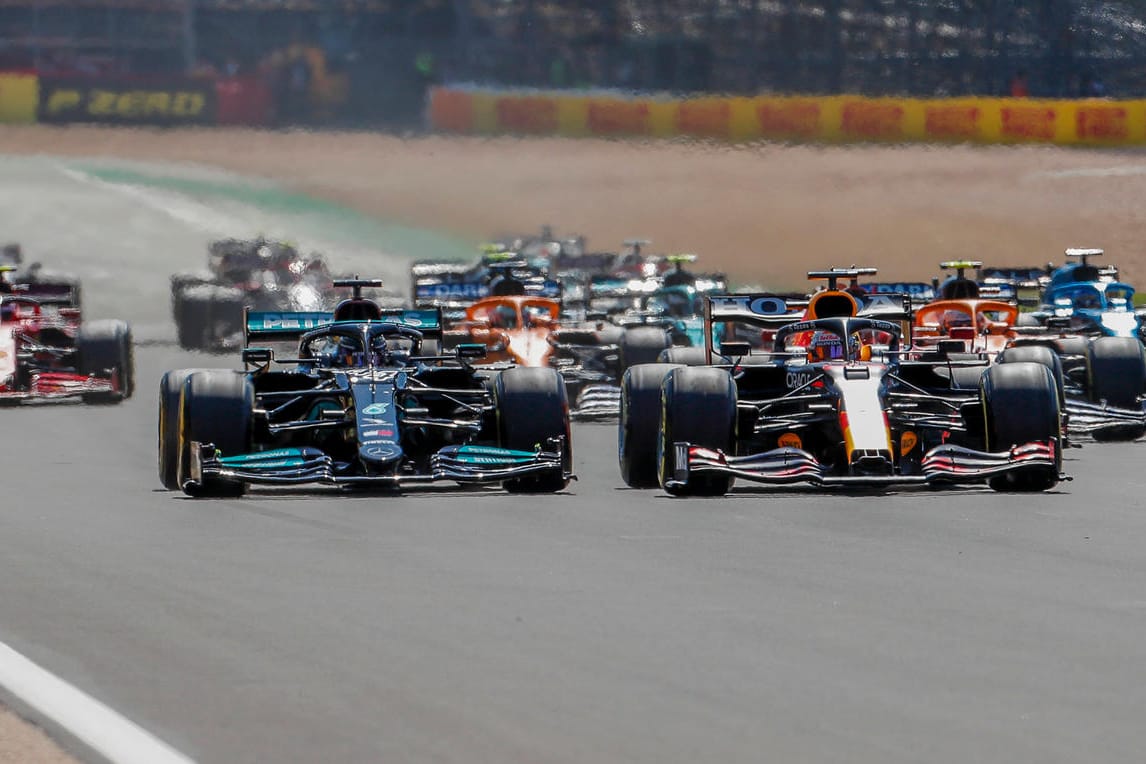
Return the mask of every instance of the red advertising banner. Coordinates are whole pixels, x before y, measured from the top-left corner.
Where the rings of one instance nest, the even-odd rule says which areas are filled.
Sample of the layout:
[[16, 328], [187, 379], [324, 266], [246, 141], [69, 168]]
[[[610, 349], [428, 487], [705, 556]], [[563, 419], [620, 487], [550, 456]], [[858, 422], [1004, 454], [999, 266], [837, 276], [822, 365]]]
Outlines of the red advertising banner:
[[1057, 114], [1053, 107], [1039, 105], [1008, 105], [1001, 108], [1001, 134], [1003, 138], [1051, 142], [1055, 136]]
[[775, 100], [757, 104], [756, 115], [760, 131], [763, 136], [813, 138], [820, 132], [821, 104], [812, 100], [805, 101]]
[[930, 104], [925, 107], [924, 116], [924, 132], [929, 137], [946, 140], [973, 140], [979, 135], [979, 123], [983, 112], [978, 106], [969, 104], [935, 105]]
[[556, 98], [539, 96], [513, 96], [498, 98], [495, 103], [495, 109], [498, 127], [512, 133], [545, 134], [556, 133], [559, 125], [558, 112], [558, 102]]
[[452, 132], [467, 133], [474, 131], [473, 96], [469, 92], [439, 88], [435, 88], [431, 93], [430, 108], [430, 117], [431, 123], [435, 128]]
[[677, 111], [677, 129], [681, 134], [699, 137], [728, 138], [730, 131], [731, 103], [727, 100], [711, 99], [683, 100], [679, 105]]
[[1112, 104], [1111, 105], [1079, 105], [1076, 112], [1076, 123], [1077, 137], [1082, 140], [1096, 140], [1122, 142], [1128, 140], [1130, 136], [1128, 110], [1124, 107]]
[[886, 103], [863, 101], [853, 101], [844, 104], [842, 111], [841, 126], [841, 133], [844, 137], [874, 140], [893, 140], [902, 139], [904, 134], [903, 124], [905, 111], [903, 107], [896, 103]]
[[216, 123], [222, 125], [264, 126], [271, 124], [274, 118], [274, 104], [273, 95], [270, 88], [262, 78], [255, 76], [219, 78], [215, 84], [216, 108]]
[[596, 135], [646, 135], [651, 132], [650, 107], [647, 102], [612, 99], [593, 99], [588, 102], [586, 118], [589, 132]]

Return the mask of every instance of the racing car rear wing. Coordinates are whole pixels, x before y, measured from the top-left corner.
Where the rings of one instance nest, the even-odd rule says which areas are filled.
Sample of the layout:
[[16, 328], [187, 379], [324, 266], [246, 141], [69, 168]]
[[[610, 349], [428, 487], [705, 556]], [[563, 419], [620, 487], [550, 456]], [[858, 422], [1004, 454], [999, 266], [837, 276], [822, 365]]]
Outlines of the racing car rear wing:
[[[492, 295], [490, 284], [483, 282], [438, 282], [434, 283], [416, 285], [414, 291], [415, 303], [420, 306], [432, 304], [464, 305]], [[523, 282], [525, 296], [561, 299], [562, 289], [560, 282], [550, 279], [539, 281], [531, 281], [527, 280]]]
[[[779, 332], [789, 326], [805, 320], [803, 312], [808, 304], [808, 300], [792, 300], [788, 296], [768, 293], [754, 294], [705, 295], [704, 312], [706, 357], [710, 364], [712, 360], [715, 325], [723, 323], [744, 323]], [[880, 325], [881, 331], [888, 331], [887, 326], [895, 327], [897, 335], [910, 339], [913, 319], [912, 300], [907, 294], [868, 294], [861, 300], [857, 314], [852, 320], [866, 320]]]
[[[325, 311], [311, 312], [253, 311], [244, 309], [244, 346], [249, 346], [251, 340], [256, 338], [263, 341], [292, 339], [321, 326], [333, 323], [333, 313]], [[392, 323], [418, 330], [427, 339], [440, 339], [442, 335], [442, 317], [440, 308], [407, 309], [395, 308], [382, 308], [380, 323]]]
[[935, 299], [935, 288], [933, 284], [926, 282], [868, 282], [861, 285], [870, 294], [889, 294], [906, 295], [911, 298], [913, 302], [921, 304]]

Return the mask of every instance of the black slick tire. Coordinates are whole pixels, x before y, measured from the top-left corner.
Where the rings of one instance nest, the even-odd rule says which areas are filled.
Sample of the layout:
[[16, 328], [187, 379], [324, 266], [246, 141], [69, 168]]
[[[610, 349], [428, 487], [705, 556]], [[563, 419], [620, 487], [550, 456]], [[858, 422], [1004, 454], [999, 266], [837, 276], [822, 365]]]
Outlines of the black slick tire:
[[119, 391], [110, 393], [92, 393], [82, 396], [86, 403], [117, 403], [131, 396], [134, 389], [134, 356], [131, 329], [125, 322], [117, 320], [102, 320], [82, 324], [76, 337], [77, 361], [77, 373], [102, 377], [109, 374], [118, 382]]
[[196, 497], [237, 497], [243, 494], [246, 486], [240, 482], [208, 478], [198, 487], [185, 486], [190, 468], [190, 451], [192, 442], [211, 443], [224, 456], [250, 452], [252, 439], [251, 414], [254, 404], [253, 387], [245, 375], [230, 370], [205, 370], [189, 373], [182, 388], [180, 407], [179, 438], [180, 467], [179, 482], [186, 494]]
[[[1109, 406], [1137, 411], [1141, 410], [1140, 396], [1146, 389], [1146, 359], [1139, 339], [1128, 337], [1100, 337], [1092, 340], [1087, 347], [1086, 362], [1087, 395], [1093, 403], [1105, 403]], [[1146, 430], [1140, 426], [1130, 425], [1094, 432], [1094, 439], [1101, 441], [1121, 441], [1134, 440], [1142, 436]]]
[[989, 486], [996, 491], [1017, 492], [1035, 492], [1048, 490], [1056, 485], [1061, 468], [1061, 411], [1057, 388], [1051, 370], [1041, 363], [1015, 362], [992, 366], [983, 374], [980, 391], [985, 423], [985, 446], [988, 451], [1000, 452], [1025, 443], [1055, 441], [1056, 464], [1050, 468], [1034, 468], [993, 477], [988, 480]]
[[661, 403], [661, 389], [664, 378], [676, 365], [659, 363], [638, 365], [626, 370], [621, 381], [621, 393], [620, 416], [618, 422], [618, 456], [621, 476], [626, 485], [632, 488], [656, 488], [659, 484], [656, 450], [660, 429]]
[[180, 406], [183, 387], [187, 379], [197, 369], [181, 369], [165, 372], [160, 381], [158, 415], [158, 469], [160, 481], [167, 490], [176, 490], [180, 489], [179, 478], [180, 442], [179, 438]]
[[619, 340], [619, 356], [621, 372], [639, 364], [653, 363], [657, 362], [661, 352], [670, 346], [668, 335], [661, 327], [640, 326], [626, 329]]
[[725, 369], [709, 367], [684, 367], [670, 371], [663, 382], [661, 423], [657, 448], [658, 475], [661, 487], [672, 496], [718, 496], [727, 493], [734, 481], [730, 475], [692, 474], [684, 485], [671, 483], [676, 468], [674, 443], [687, 442], [694, 446], [718, 449], [730, 455], [734, 450], [737, 416], [737, 391], [730, 373]]
[[[564, 473], [572, 470], [572, 448], [568, 402], [565, 385], [559, 373], [552, 369], [517, 367], [502, 371], [493, 380], [495, 407], [497, 411], [499, 444], [503, 448], [525, 451], [550, 450], [555, 446], [550, 442], [555, 438], [562, 438], [562, 464]], [[512, 479], [503, 482], [503, 488], [509, 493], [553, 493], [565, 488], [568, 481], [564, 474], [546, 474]]]

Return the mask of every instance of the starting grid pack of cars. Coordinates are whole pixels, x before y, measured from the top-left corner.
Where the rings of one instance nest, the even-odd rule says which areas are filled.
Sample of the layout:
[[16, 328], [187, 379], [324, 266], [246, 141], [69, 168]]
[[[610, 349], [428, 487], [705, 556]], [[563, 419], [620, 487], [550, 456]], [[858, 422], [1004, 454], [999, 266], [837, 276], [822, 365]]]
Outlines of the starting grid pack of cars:
[[[1091, 249], [1068, 250], [1061, 267], [989, 268], [971, 260], [940, 264], [951, 273], [942, 283], [877, 282], [875, 269], [851, 267], [809, 272], [819, 286], [808, 294], [732, 293], [723, 274], [691, 271], [695, 256], [649, 256], [646, 241], [628, 241], [622, 253], [589, 253], [580, 237], [562, 238], [544, 232], [490, 246], [476, 263], [418, 262], [412, 266], [409, 299], [385, 293], [379, 280], [332, 277], [324, 261], [280, 242], [227, 240], [210, 245], [207, 274], [172, 277], [172, 308], [183, 348], [239, 353], [244, 369], [182, 369], [166, 372], [159, 383], [158, 472], [164, 487], [194, 496], [240, 496], [249, 485], [327, 484], [352, 489], [395, 490], [437, 481], [499, 485], [508, 492], [545, 493], [563, 490], [573, 476], [571, 419], [617, 421], [620, 477], [631, 488], [660, 488], [673, 496], [724, 495], [736, 481], [840, 487], [984, 484], [997, 491], [1046, 491], [1063, 479], [1062, 450], [1086, 440], [1134, 440], [1146, 433], [1144, 332], [1131, 287]], [[19, 249], [7, 248], [0, 283], [0, 401], [63, 397], [106, 403], [127, 399], [135, 388], [130, 329], [120, 321], [82, 322], [78, 284], [23, 269]]]

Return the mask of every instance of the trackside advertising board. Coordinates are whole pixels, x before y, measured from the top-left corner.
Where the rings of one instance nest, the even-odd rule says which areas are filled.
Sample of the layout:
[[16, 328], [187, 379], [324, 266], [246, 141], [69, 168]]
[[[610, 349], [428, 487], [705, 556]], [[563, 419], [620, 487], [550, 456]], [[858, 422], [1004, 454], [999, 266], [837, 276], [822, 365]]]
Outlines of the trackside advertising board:
[[215, 87], [214, 82], [176, 79], [157, 81], [141, 81], [80, 77], [63, 77], [40, 75], [37, 121], [50, 124], [95, 123], [134, 125], [208, 125], [216, 122]]
[[432, 127], [445, 132], [480, 134], [517, 134], [614, 137], [666, 137], [689, 136], [703, 139], [737, 141], [770, 140], [817, 142], [1049, 143], [1117, 146], [1146, 143], [1146, 100], [1117, 101], [1101, 99], [1057, 100], [998, 98], [950, 98], [946, 99], [878, 98], [846, 95], [670, 98], [665, 96], [573, 91], [516, 91], [444, 86], [432, 90], [429, 112]]

